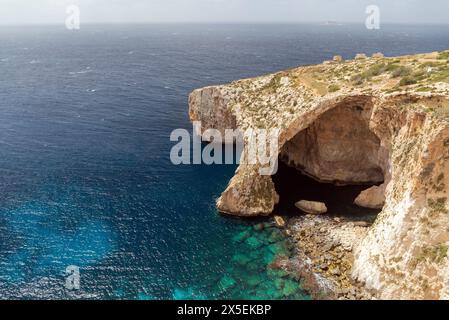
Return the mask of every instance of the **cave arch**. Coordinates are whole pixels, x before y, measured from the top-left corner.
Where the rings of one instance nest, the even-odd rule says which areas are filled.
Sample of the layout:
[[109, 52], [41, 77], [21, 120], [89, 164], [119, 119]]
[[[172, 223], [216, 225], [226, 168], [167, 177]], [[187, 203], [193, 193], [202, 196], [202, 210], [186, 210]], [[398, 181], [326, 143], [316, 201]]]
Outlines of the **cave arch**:
[[[305, 126], [297, 126], [299, 130], [290, 129], [290, 135], [281, 146], [279, 157], [279, 171], [273, 178], [276, 190], [280, 198], [280, 202], [277, 207], [292, 209], [293, 201], [307, 200], [326, 202], [331, 212], [346, 210], [350, 212], [356, 212], [355, 208], [364, 207], [379, 211], [383, 207], [385, 189], [383, 184], [386, 179], [385, 152], [381, 145], [381, 141], [369, 126], [374, 104], [371, 97], [366, 96], [349, 98], [329, 106], [326, 110]], [[357, 198], [358, 206], [352, 205]], [[345, 202], [342, 206], [338, 205], [338, 201]]]

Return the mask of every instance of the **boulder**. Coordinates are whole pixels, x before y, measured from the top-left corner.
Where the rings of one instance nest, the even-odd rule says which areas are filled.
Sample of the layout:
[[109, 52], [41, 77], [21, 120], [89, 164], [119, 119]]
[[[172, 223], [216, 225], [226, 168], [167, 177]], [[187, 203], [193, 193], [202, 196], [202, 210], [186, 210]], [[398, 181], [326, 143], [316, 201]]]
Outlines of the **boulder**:
[[376, 53], [375, 52], [372, 56], [372, 58], [379, 59], [384, 58], [384, 54], [380, 52]]
[[328, 209], [324, 203], [320, 202], [302, 200], [295, 204], [296, 207], [301, 210], [307, 213], [317, 215], [326, 213]]
[[333, 61], [339, 63], [343, 62], [344, 61], [342, 56], [341, 55], [337, 55], [333, 57]]
[[385, 201], [385, 188], [382, 186], [374, 186], [370, 188], [361, 192], [359, 196], [355, 199], [354, 203], [359, 206], [361, 207], [375, 209], [382, 209], [384, 205]]
[[286, 223], [284, 219], [280, 216], [275, 216], [274, 219], [277, 226], [281, 228], [285, 227]]
[[288, 85], [290, 82], [290, 81], [289, 77], [282, 77], [280, 80], [280, 84], [284, 86]]

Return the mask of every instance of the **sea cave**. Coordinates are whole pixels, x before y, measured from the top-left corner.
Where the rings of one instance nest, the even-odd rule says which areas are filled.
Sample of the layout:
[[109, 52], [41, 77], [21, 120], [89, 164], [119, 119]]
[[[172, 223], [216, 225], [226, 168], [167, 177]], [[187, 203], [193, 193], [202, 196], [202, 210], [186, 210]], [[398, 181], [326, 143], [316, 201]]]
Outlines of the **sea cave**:
[[366, 98], [335, 106], [322, 114], [305, 129], [299, 131], [283, 145], [279, 157], [279, 168], [277, 174], [272, 178], [279, 197], [279, 202], [274, 210], [275, 214], [286, 215], [302, 214], [294, 204], [301, 200], [323, 202], [328, 208], [327, 214], [333, 216], [343, 216], [349, 219], [356, 220], [360, 219], [373, 221], [382, 208], [380, 204], [364, 203], [367, 199], [360, 201], [357, 206], [354, 202], [364, 190], [381, 190], [381, 197], [383, 198], [384, 169], [386, 166], [384, 153], [381, 147], [380, 139], [370, 130], [369, 125], [370, 114], [372, 107], [370, 100]]

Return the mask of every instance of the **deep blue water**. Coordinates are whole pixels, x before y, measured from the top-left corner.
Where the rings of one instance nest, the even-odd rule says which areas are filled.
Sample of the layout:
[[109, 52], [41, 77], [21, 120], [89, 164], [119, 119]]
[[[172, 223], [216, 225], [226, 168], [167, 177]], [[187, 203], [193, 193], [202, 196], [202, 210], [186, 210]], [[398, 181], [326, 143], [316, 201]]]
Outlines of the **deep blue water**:
[[[170, 132], [177, 128], [189, 128], [187, 96], [194, 88], [262, 74], [305, 64], [318, 63], [339, 53], [347, 59], [359, 52], [384, 52], [387, 56], [449, 49], [449, 26], [385, 26], [379, 31], [369, 31], [360, 26], [274, 25], [153, 25], [111, 26], [84, 26], [77, 32], [66, 31], [63, 27], [0, 27], [0, 298], [127, 298], [131, 299], [214, 298], [252, 298], [299, 299], [308, 298], [295, 281], [266, 267], [279, 254], [288, 254], [288, 245], [275, 229], [256, 230], [259, 223], [226, 218], [216, 213], [214, 202], [235, 170], [235, 166], [173, 166], [169, 160]], [[70, 265], [80, 266], [81, 290], [74, 292], [65, 289], [65, 268]]]

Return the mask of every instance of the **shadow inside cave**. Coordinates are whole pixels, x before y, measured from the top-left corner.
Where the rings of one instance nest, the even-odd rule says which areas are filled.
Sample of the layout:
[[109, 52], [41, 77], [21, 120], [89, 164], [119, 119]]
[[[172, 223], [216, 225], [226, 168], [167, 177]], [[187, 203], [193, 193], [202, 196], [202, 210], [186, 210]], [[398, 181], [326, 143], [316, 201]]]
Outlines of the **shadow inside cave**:
[[328, 209], [326, 216], [341, 217], [347, 220], [373, 222], [381, 210], [362, 208], [353, 203], [357, 196], [364, 190], [369, 188], [375, 184], [365, 185], [358, 185], [338, 186], [331, 183], [321, 183], [303, 174], [301, 171], [287, 165], [283, 161], [279, 160], [279, 168], [277, 174], [273, 176], [273, 180], [276, 190], [280, 197], [280, 203], [274, 208], [274, 213], [284, 216], [296, 216], [304, 214], [301, 210], [295, 207], [295, 203], [301, 200], [316, 201], [325, 203]]

